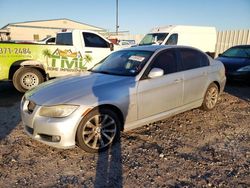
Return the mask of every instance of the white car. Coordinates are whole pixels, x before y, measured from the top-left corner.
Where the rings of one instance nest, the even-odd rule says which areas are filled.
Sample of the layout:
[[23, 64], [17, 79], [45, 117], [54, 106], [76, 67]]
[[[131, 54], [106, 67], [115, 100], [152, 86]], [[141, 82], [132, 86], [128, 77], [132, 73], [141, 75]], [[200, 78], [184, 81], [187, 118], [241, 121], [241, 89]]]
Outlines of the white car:
[[33, 43], [42, 44], [56, 44], [56, 37], [47, 37], [43, 39], [35, 42]]
[[128, 48], [134, 46], [135, 44], [135, 40], [120, 40], [118, 44], [124, 48]]
[[21, 104], [21, 115], [24, 128], [28, 135], [35, 139], [52, 146], [63, 148], [73, 147], [77, 143], [79, 147], [89, 152], [95, 152], [102, 151], [108, 148], [119, 136], [120, 131], [124, 130], [128, 130], [195, 108], [202, 106], [204, 110], [212, 110], [215, 106], [217, 102], [219, 94], [223, 91], [226, 79], [224, 67], [222, 63], [211, 58], [204, 53], [196, 49], [188, 47], [170, 46], [145, 46], [125, 49], [113, 53], [106, 58], [99, 64], [86, 73], [76, 76], [57, 79], [46, 82], [27, 92], [23, 98]]

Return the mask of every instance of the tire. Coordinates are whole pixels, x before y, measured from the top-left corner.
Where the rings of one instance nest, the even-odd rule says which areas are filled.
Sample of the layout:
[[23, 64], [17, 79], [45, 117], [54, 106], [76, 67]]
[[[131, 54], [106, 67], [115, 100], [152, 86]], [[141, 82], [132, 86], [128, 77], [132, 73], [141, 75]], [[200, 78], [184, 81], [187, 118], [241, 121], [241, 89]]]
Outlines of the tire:
[[211, 110], [215, 107], [218, 100], [219, 95], [219, 91], [218, 87], [215, 83], [211, 83], [208, 88], [205, 94], [204, 99], [202, 104], [202, 108], [207, 111]]
[[85, 116], [81, 122], [80, 123], [77, 130], [76, 137], [77, 143], [79, 147], [87, 152], [94, 153], [100, 152], [105, 150], [112, 146], [113, 143], [118, 139], [120, 135], [120, 131], [121, 123], [117, 115], [112, 110], [106, 109], [95, 109]]
[[44, 82], [44, 78], [41, 72], [34, 68], [26, 67], [21, 67], [14, 73], [13, 80], [14, 87], [20, 92], [24, 93], [25, 92], [28, 90], [29, 90], [43, 82]]

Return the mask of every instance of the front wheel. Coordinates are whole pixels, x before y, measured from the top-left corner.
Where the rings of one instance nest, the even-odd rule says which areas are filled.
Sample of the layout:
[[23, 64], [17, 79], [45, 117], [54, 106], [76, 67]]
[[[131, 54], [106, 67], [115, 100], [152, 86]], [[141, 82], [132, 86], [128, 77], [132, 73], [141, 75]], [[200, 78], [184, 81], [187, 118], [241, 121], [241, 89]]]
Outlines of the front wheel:
[[213, 109], [215, 106], [218, 100], [219, 95], [219, 91], [218, 87], [215, 83], [211, 83], [213, 84], [210, 84], [205, 94], [202, 106], [203, 109], [208, 111]]
[[13, 79], [13, 83], [16, 89], [21, 92], [25, 92], [28, 90], [29, 90], [38, 85], [44, 81], [44, 78], [41, 72], [34, 68], [26, 67], [20, 67], [14, 74]]
[[120, 131], [120, 127], [121, 123], [117, 115], [112, 110], [106, 109], [96, 109], [86, 115], [80, 123], [78, 127], [76, 137], [78, 145], [80, 148], [88, 152], [94, 153], [106, 150], [107, 149], [115, 142], [117, 138], [119, 138]]

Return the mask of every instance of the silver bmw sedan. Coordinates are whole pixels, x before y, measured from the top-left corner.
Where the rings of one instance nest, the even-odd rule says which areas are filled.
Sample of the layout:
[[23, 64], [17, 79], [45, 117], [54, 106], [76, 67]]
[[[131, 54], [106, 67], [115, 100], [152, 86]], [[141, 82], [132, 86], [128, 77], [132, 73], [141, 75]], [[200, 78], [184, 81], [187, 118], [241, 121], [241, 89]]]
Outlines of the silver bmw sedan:
[[42, 84], [26, 93], [23, 98], [21, 104], [21, 116], [25, 131], [31, 137], [48, 145], [60, 148], [69, 148], [77, 145], [84, 150], [88, 152], [97, 152], [102, 151], [111, 146], [119, 136], [120, 131], [129, 130], [194, 108], [201, 107], [205, 110], [212, 110], [215, 106], [217, 102], [219, 94], [223, 91], [226, 79], [224, 66], [221, 62], [214, 60], [204, 53], [194, 48], [182, 46], [141, 46], [122, 50], [113, 53], [103, 60], [89, 71], [78, 75], [51, 80]]

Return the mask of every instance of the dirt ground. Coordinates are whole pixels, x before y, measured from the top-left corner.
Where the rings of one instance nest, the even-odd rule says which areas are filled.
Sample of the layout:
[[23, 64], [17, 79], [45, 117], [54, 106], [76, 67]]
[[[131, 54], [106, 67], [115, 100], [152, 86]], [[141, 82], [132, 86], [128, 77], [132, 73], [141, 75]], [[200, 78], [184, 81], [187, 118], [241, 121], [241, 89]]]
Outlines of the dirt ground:
[[237, 83], [227, 84], [225, 91], [221, 96], [217, 106], [213, 111], [205, 112], [199, 109], [195, 109], [155, 123], [122, 134], [120, 141], [113, 146], [109, 151], [98, 154], [89, 154], [77, 148], [66, 150], [56, 149], [40, 143], [31, 139], [24, 133], [20, 120], [19, 105], [22, 95], [16, 91], [10, 83], [0, 82], [0, 187], [130, 187], [170, 187], [174, 188], [183, 187], [250, 187], [250, 86]]

